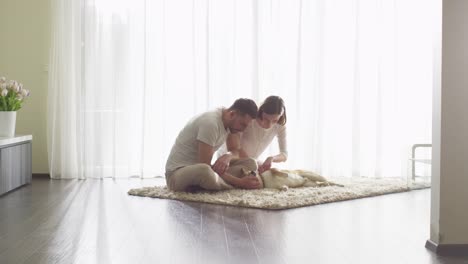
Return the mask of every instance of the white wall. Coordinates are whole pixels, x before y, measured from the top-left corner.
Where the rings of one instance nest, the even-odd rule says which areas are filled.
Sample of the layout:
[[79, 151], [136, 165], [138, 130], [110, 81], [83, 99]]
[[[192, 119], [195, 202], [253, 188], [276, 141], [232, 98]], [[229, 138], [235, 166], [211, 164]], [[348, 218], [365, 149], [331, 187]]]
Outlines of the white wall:
[[16, 134], [33, 134], [33, 173], [48, 173], [47, 151], [46, 144], [46, 117], [47, 95], [47, 74], [46, 67], [48, 63], [50, 35], [50, 0], [0, 0], [0, 75], [23, 83], [26, 88], [31, 90], [31, 95], [24, 104], [22, 109], [17, 114]]
[[[468, 244], [468, 15], [468, 0], [443, 0], [442, 29], [442, 71], [441, 86], [435, 86], [434, 94], [433, 137], [433, 157], [434, 161], [433, 172], [433, 182], [431, 211], [431, 240], [438, 244]], [[440, 156], [440, 163], [436, 158]]]
[[431, 204], [431, 215], [430, 238], [432, 241], [438, 243], [439, 224], [440, 206], [440, 140], [441, 96], [441, 69], [442, 23], [442, 0], [438, 0], [438, 7], [434, 13], [434, 17], [435, 21], [434, 26], [433, 55], [433, 83], [434, 87], [433, 91], [432, 124], [432, 171]]

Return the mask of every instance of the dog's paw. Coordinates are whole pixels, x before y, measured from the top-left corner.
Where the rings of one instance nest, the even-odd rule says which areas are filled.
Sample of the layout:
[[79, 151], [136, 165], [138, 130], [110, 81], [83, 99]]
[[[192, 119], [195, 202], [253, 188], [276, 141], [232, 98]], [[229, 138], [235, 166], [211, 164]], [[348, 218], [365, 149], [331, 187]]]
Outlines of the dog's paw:
[[290, 188], [288, 186], [284, 185], [279, 189], [282, 191], [286, 191]]

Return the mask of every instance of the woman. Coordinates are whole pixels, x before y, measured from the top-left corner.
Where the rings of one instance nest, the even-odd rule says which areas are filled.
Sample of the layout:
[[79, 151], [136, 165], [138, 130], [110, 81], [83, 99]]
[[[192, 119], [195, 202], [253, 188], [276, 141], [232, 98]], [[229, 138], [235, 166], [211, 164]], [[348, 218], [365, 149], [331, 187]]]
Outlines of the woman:
[[227, 150], [238, 154], [240, 158], [244, 158], [249, 157], [257, 160], [258, 158], [270, 144], [276, 136], [277, 137], [280, 153], [276, 155], [267, 157], [263, 162], [258, 161], [258, 170], [260, 174], [265, 171], [271, 168], [273, 162], [283, 162], [287, 160], [286, 123], [286, 110], [284, 102], [282, 98], [278, 96], [268, 96], [259, 108], [257, 117], [247, 127], [242, 133], [229, 134], [226, 142]]

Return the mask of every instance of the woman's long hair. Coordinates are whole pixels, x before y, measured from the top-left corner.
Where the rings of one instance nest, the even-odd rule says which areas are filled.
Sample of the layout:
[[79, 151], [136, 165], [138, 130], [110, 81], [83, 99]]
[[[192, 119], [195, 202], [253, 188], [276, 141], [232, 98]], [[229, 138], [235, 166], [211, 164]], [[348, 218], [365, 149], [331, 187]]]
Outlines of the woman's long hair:
[[284, 102], [282, 98], [278, 96], [270, 96], [265, 99], [265, 100], [261, 105], [258, 110], [258, 115], [256, 116], [263, 120], [262, 115], [264, 111], [266, 114], [275, 115], [281, 115], [281, 116], [278, 121], [278, 124], [283, 126], [285, 125], [287, 120], [286, 113], [286, 108]]

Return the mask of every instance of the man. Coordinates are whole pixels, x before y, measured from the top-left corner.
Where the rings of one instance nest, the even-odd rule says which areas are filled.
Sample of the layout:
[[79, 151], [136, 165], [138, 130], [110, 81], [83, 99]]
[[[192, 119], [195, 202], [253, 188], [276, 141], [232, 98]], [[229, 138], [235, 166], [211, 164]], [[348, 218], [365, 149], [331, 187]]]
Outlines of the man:
[[238, 157], [238, 153], [228, 152], [217, 159], [215, 163], [211, 166], [211, 162], [214, 152], [223, 144], [224, 144], [229, 133], [235, 133], [242, 132], [257, 115], [258, 108], [253, 100], [241, 98], [236, 100], [232, 106], [227, 109], [221, 108], [204, 113], [191, 119], [178, 135], [168, 158], [166, 165], [166, 180], [168, 188], [175, 191], [187, 191], [194, 187], [200, 187], [207, 190], [222, 190], [236, 188], [252, 189], [261, 188], [261, 184], [258, 177], [250, 176], [240, 177], [242, 167], [253, 171], [257, 171], [257, 164], [255, 160], [248, 158], [247, 159], [233, 160]]

